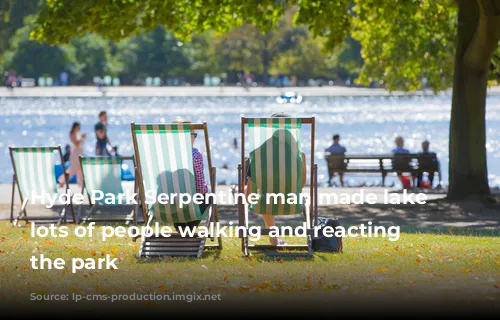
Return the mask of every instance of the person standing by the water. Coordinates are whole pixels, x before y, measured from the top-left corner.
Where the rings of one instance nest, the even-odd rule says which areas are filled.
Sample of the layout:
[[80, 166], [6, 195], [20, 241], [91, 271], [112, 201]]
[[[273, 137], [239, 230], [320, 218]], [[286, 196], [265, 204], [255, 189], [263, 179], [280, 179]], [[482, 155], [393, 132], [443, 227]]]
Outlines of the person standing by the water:
[[70, 155], [70, 166], [68, 170], [66, 170], [67, 175], [65, 178], [63, 173], [58, 179], [60, 186], [63, 186], [66, 181], [66, 178], [70, 181], [72, 177], [76, 175], [77, 177], [77, 182], [79, 186], [83, 186], [83, 176], [79, 160], [79, 156], [83, 154], [83, 144], [86, 138], [86, 133], [82, 134], [80, 138], [79, 135], [81, 126], [79, 122], [74, 122], [71, 128], [70, 133], [70, 140], [73, 146], [73, 149]]
[[108, 124], [107, 119], [107, 115], [106, 111], [101, 111], [99, 114], [99, 122], [95, 126], [96, 139], [97, 139], [95, 152], [97, 156], [111, 156], [111, 154], [107, 147], [110, 143], [109, 139], [107, 135], [107, 128]]

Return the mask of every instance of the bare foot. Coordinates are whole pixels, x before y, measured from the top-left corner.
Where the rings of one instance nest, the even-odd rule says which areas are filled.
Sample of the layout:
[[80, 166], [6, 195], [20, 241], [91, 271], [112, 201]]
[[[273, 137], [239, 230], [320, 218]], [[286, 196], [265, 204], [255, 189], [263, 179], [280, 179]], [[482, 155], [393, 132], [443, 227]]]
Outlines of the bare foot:
[[275, 237], [270, 237], [270, 243], [274, 246], [281, 246], [286, 245], [286, 242], [282, 239]]

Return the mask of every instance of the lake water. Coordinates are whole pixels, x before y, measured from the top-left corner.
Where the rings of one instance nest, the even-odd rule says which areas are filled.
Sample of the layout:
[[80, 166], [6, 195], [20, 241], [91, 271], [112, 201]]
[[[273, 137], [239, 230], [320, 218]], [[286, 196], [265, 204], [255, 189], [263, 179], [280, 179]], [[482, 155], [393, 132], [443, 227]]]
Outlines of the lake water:
[[[93, 127], [97, 120], [97, 114], [102, 110], [108, 110], [109, 124], [108, 135], [113, 145], [118, 145], [121, 155], [132, 155], [133, 151], [129, 122], [170, 122], [181, 116], [195, 122], [207, 121], [209, 130], [214, 165], [218, 168], [218, 182], [236, 183], [236, 167], [240, 160], [239, 149], [233, 149], [233, 139], [240, 137], [240, 116], [263, 117], [282, 111], [294, 116], [316, 116], [316, 150], [315, 159], [319, 166], [319, 182], [326, 181], [327, 173], [322, 151], [331, 143], [331, 135], [338, 132], [341, 136], [341, 143], [346, 147], [349, 154], [382, 154], [391, 152], [395, 136], [402, 135], [406, 140], [405, 146], [412, 152], [419, 152], [421, 141], [428, 139], [431, 143], [431, 150], [437, 153], [442, 165], [443, 183], [448, 182], [448, 133], [451, 97], [445, 94], [434, 96], [408, 97], [307, 97], [301, 105], [278, 105], [273, 97], [129, 97], [75, 98], [0, 98], [0, 183], [10, 183], [12, 179], [12, 170], [7, 146], [35, 146], [59, 144], [63, 146], [69, 142], [68, 134], [72, 121], [81, 121], [83, 131], [89, 136], [84, 148], [86, 154], [93, 155], [95, 142]], [[500, 186], [500, 96], [490, 95], [487, 104], [487, 142], [489, 179], [491, 186]], [[380, 176], [358, 176], [345, 177], [349, 184], [353, 185], [363, 181], [369, 185], [379, 183]], [[302, 134], [303, 151], [310, 155], [310, 135]], [[195, 146], [203, 149], [203, 137], [199, 135]], [[396, 180], [392, 177], [388, 180], [389, 184]], [[226, 163], [229, 169], [221, 169]]]

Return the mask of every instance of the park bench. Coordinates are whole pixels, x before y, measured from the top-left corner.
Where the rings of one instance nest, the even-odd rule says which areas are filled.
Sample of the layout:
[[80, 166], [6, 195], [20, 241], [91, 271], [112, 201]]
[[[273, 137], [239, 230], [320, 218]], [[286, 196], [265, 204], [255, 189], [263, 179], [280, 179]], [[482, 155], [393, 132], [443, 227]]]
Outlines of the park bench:
[[325, 157], [329, 171], [341, 173], [380, 173], [382, 176], [382, 186], [384, 186], [386, 176], [390, 173], [398, 173], [396, 174], [409, 173], [415, 177], [420, 173], [428, 172], [438, 173], [440, 180], [441, 176], [439, 163], [435, 154], [432, 153], [428, 154], [401, 154], [395, 155], [391, 154], [387, 155], [327, 155]]

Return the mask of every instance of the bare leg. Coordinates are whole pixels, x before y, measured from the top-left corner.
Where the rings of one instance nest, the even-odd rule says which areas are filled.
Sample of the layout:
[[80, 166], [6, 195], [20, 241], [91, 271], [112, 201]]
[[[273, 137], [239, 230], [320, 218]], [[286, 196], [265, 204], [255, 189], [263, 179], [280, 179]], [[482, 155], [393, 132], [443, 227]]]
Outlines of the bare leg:
[[398, 175], [398, 178], [401, 184], [403, 189], [404, 189], [404, 185], [403, 176], [402, 175]]
[[341, 186], [344, 187], [343, 173], [339, 173], [339, 178]]
[[66, 178], [63, 174], [58, 177], [59, 186], [62, 187], [66, 184], [66, 179], [71, 180], [74, 175], [72, 168], [71, 167], [66, 170]]
[[78, 186], [82, 187], [83, 185], [83, 175], [81, 171], [78, 171], [76, 175], [77, 177], [77, 182]]
[[[271, 228], [269, 227], [275, 226], [275, 218], [273, 215], [265, 214], [267, 215], [262, 215], [266, 228]], [[281, 239], [277, 237], [270, 237], [269, 239], [271, 244], [275, 246], [279, 245], [280, 244], [284, 244], [284, 241]]]

